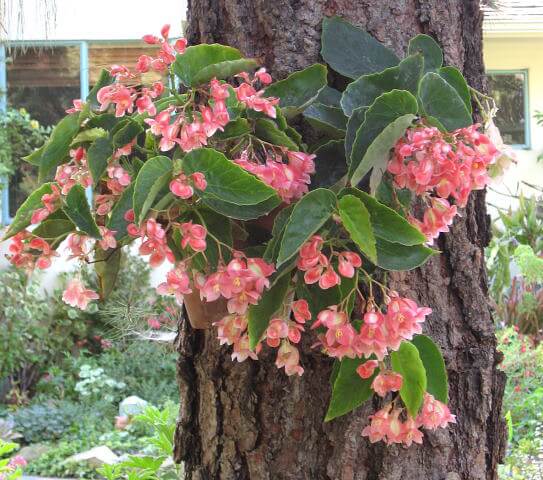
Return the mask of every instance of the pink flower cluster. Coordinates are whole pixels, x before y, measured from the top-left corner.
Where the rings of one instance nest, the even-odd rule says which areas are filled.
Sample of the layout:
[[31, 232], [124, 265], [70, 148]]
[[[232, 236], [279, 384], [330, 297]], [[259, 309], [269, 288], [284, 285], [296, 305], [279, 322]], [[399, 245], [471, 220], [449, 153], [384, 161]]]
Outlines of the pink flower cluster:
[[12, 237], [11, 242], [8, 248], [8, 253], [6, 256], [13, 265], [20, 268], [32, 269], [36, 267], [40, 269], [46, 269], [50, 267], [52, 262], [52, 257], [58, 256], [57, 251], [53, 250], [50, 244], [42, 238], [36, 236], [25, 230], [23, 230]]
[[[359, 332], [356, 331], [350, 322], [346, 312], [338, 310], [338, 306], [332, 306], [320, 312], [311, 328], [326, 327], [326, 333], [319, 335], [319, 341], [325, 351], [329, 356], [341, 359], [346, 356], [352, 358], [363, 356], [367, 358], [373, 355], [382, 361], [389, 351], [394, 351], [398, 349], [402, 341], [412, 339], [414, 334], [421, 333], [421, 325], [427, 315], [431, 313], [431, 309], [424, 307], [418, 307], [416, 303], [409, 299], [400, 297], [397, 293], [393, 292], [388, 300], [386, 313], [374, 310], [366, 312]], [[369, 378], [378, 364], [371, 362], [360, 371], [363, 378]]]
[[[159, 266], [166, 260], [173, 264], [175, 260], [173, 253], [167, 244], [166, 232], [162, 226], [154, 219], [148, 219], [139, 229], [134, 223], [130, 224], [127, 228], [128, 233], [132, 236], [142, 238], [142, 243], [139, 248], [139, 254], [145, 256], [150, 255], [149, 264], [154, 268]], [[129, 220], [127, 221], [133, 221], [133, 217], [134, 213], [129, 211], [126, 216]]]
[[88, 303], [92, 300], [99, 299], [99, 295], [91, 289], [86, 289], [82, 282], [77, 279], [72, 279], [63, 293], [62, 298], [64, 302], [73, 307], [76, 307], [82, 310], [86, 310]]
[[0, 480], [8, 480], [18, 478], [20, 478], [19, 473], [20, 475], [20, 468], [23, 468], [27, 466], [27, 462], [25, 458], [20, 455], [15, 455], [17, 456], [12, 457], [2, 469], [4, 473], [0, 473]]
[[236, 255], [227, 265], [219, 265], [216, 272], [206, 278], [202, 276], [197, 277], [196, 285], [200, 292], [201, 298], [208, 302], [216, 301], [221, 296], [226, 299], [228, 312], [232, 314], [245, 315], [249, 305], [256, 305], [260, 299], [264, 289], [270, 286], [268, 278], [276, 269], [261, 258], [244, 258], [240, 255]]
[[234, 89], [238, 100], [248, 108], [258, 112], [262, 112], [272, 118], [276, 118], [276, 112], [275, 107], [279, 102], [279, 98], [269, 97], [264, 97], [264, 90], [256, 90], [255, 85], [257, 82], [263, 85], [267, 85], [271, 83], [272, 79], [265, 69], [261, 67], [255, 74], [251, 80], [250, 76], [245, 72], [243, 72], [237, 76], [243, 79], [243, 83], [238, 87]]
[[[297, 265], [298, 269], [305, 272], [304, 277], [305, 284], [311, 284], [318, 283], [321, 289], [327, 289], [335, 286], [341, 283], [341, 279], [332, 266], [331, 261], [322, 251], [324, 241], [322, 237], [318, 235], [314, 235], [301, 247]], [[362, 263], [361, 257], [356, 253], [349, 251], [344, 251], [338, 254], [338, 271], [344, 277], [349, 278], [353, 278], [355, 274], [355, 269], [361, 267]]]
[[86, 155], [86, 150], [82, 147], [77, 147], [79, 148], [70, 150], [70, 161], [58, 167], [56, 172], [55, 179], [61, 189], [62, 195], [67, 195], [70, 190], [74, 185], [79, 184], [86, 188], [92, 185], [92, 179], [88, 169]]
[[298, 152], [287, 151], [286, 150], [287, 163], [283, 163], [281, 155], [273, 154], [268, 154], [265, 163], [260, 163], [256, 157], [249, 158], [249, 153], [245, 150], [235, 162], [243, 168], [255, 175], [268, 185], [275, 189], [283, 200], [288, 203], [298, 199], [308, 192], [308, 185], [311, 183], [310, 174], [315, 173], [314, 159], [315, 155]]
[[39, 208], [34, 211], [31, 217], [31, 224], [38, 224], [44, 220], [59, 207], [60, 203], [60, 191], [57, 185], [53, 184], [51, 186], [52, 192], [49, 194], [44, 194], [41, 199], [44, 206], [43, 208]]
[[456, 207], [451, 207], [447, 199], [452, 196], [460, 207], [464, 207], [472, 190], [482, 189], [489, 181], [488, 168], [496, 159], [499, 153], [488, 137], [478, 131], [479, 124], [444, 134], [434, 127], [420, 126], [408, 129], [406, 135], [396, 143], [393, 156], [388, 165], [388, 170], [394, 177], [395, 185], [401, 188], [407, 188], [419, 195], [432, 193], [441, 199], [438, 205], [433, 204], [429, 215], [424, 218], [422, 222], [411, 219], [417, 225], [430, 241], [437, 237], [440, 232], [446, 231], [456, 213]]
[[172, 47], [169, 41], [169, 37], [170, 25], [166, 24], [161, 29], [161, 38], [153, 35], [148, 34], [143, 37], [144, 42], [151, 45], [160, 45], [160, 49], [156, 58], [145, 55], [140, 56], [137, 62], [136, 69], [137, 73], [147, 73], [150, 69], [163, 74], [167, 69], [169, 65], [175, 61], [176, 54], [184, 54], [187, 44], [186, 39], [182, 38], [178, 39]]
[[369, 417], [370, 419], [370, 424], [362, 430], [362, 435], [368, 437], [371, 443], [381, 441], [385, 441], [387, 444], [400, 443], [407, 447], [414, 443], [422, 444], [423, 434], [419, 428], [425, 428], [431, 430], [438, 428], [445, 428], [450, 423], [456, 423], [455, 416], [451, 414], [449, 408], [444, 404], [435, 399], [432, 395], [425, 393], [424, 402], [421, 410], [416, 419], [414, 419], [408, 415], [404, 422], [400, 417], [403, 411], [401, 408], [394, 408], [389, 404]]
[[180, 262], [171, 270], [166, 274], [166, 281], [157, 286], [157, 293], [161, 295], [173, 295], [180, 305], [183, 301], [183, 296], [192, 292], [190, 285], [190, 279], [188, 273], [187, 275], [185, 264]]

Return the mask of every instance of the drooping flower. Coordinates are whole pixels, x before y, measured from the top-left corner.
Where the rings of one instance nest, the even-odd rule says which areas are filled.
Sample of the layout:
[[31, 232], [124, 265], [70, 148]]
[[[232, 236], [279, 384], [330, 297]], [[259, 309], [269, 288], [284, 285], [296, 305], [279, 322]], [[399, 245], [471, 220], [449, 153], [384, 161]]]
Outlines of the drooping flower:
[[371, 385], [371, 387], [379, 396], [384, 397], [389, 392], [394, 392], [399, 391], [403, 383], [403, 379], [401, 375], [397, 373], [393, 372], [381, 372], [376, 376]]
[[417, 424], [429, 429], [444, 428], [450, 423], [456, 423], [456, 419], [454, 415], [452, 415], [447, 405], [437, 400], [429, 393], [425, 393], [423, 405], [419, 414], [416, 419]]
[[91, 300], [99, 299], [99, 295], [94, 291], [90, 289], [87, 289], [79, 279], [72, 279], [68, 284], [62, 296], [63, 301], [72, 307], [76, 307], [85, 311], [88, 305]]
[[277, 368], [285, 368], [285, 372], [288, 376], [295, 375], [295, 374], [301, 376], [305, 370], [299, 365], [300, 358], [298, 349], [289, 342], [284, 340], [278, 350], [277, 358], [276, 363]]
[[180, 226], [182, 238], [181, 243], [181, 247], [185, 248], [189, 245], [194, 251], [201, 252], [206, 251], [206, 239], [207, 231], [205, 227], [198, 224], [194, 224], [190, 221], [181, 224]]
[[367, 379], [371, 377], [378, 366], [379, 365], [378, 361], [374, 360], [369, 360], [358, 366], [356, 370], [359, 376], [363, 379]]

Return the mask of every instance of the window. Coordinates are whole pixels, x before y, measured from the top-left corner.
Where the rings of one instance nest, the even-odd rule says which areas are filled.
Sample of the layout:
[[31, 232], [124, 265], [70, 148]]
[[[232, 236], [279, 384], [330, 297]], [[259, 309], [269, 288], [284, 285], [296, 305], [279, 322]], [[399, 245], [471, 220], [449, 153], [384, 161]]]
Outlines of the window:
[[528, 72], [525, 70], [517, 71], [488, 71], [489, 91], [490, 95], [495, 99], [498, 110], [495, 120], [496, 124], [501, 131], [504, 142], [520, 148], [530, 148], [529, 119], [528, 96]]

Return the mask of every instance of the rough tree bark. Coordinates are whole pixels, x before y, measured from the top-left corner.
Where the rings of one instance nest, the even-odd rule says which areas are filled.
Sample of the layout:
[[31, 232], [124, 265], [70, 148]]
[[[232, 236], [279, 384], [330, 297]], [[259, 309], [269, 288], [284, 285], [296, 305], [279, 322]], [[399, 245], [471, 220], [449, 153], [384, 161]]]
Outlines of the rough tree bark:
[[[272, 356], [264, 353], [259, 362], [231, 363], [228, 348], [219, 347], [214, 331], [192, 331], [187, 322], [181, 325], [178, 339], [179, 361], [178, 367], [182, 409], [176, 436], [176, 460], [185, 462], [187, 478], [195, 480], [233, 479], [268, 480], [296, 479], [369, 480], [425, 479], [440, 480], [494, 479], [506, 443], [500, 410], [505, 376], [495, 368], [499, 360], [490, 309], [483, 260], [483, 249], [489, 241], [489, 222], [485, 208], [483, 191], [473, 195], [461, 218], [457, 218], [450, 233], [441, 237], [438, 247], [444, 252], [417, 271], [391, 275], [391, 286], [434, 310], [424, 328], [443, 348], [450, 379], [450, 407], [458, 417], [458, 424], [447, 430], [427, 434], [424, 445], [407, 448], [372, 445], [360, 435], [368, 415], [378, 404], [370, 405], [326, 425], [322, 422], [329, 399], [330, 360], [317, 353], [301, 358], [306, 373], [300, 378], [288, 378], [274, 366]], [[405, 52], [409, 38], [422, 31], [435, 37], [444, 49], [446, 62], [463, 70], [470, 84], [481, 89], [483, 85], [481, 15], [478, 1], [463, 0], [188, 0], [188, 38], [191, 43], [222, 43], [236, 46], [248, 56], [260, 58], [277, 79], [319, 60], [321, 20], [324, 16], [336, 14], [365, 29], [400, 55]]]

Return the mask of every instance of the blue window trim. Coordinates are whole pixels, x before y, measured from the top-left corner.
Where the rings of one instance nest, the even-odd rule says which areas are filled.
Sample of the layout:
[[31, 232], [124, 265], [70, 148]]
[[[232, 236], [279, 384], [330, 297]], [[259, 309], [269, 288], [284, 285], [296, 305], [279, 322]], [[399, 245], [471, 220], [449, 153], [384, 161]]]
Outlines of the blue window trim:
[[486, 71], [486, 76], [495, 75], [507, 75], [522, 74], [524, 79], [524, 109], [525, 123], [524, 127], [525, 133], [525, 144], [513, 144], [512, 147], [518, 149], [531, 150], [531, 120], [529, 104], [529, 69], [500, 69], [498, 70], [490, 70]]

